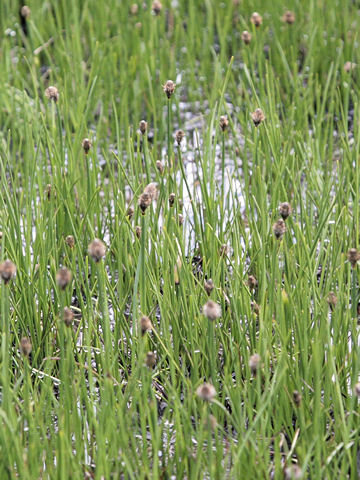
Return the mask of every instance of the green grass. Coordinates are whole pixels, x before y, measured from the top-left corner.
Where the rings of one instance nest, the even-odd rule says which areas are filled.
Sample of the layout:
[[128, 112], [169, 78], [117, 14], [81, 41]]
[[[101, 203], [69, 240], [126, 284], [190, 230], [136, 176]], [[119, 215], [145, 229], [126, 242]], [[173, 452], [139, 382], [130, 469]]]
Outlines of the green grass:
[[[358, 305], [360, 269], [347, 261], [347, 250], [360, 247], [359, 97], [360, 65], [347, 73], [342, 66], [348, 61], [360, 64], [358, 38], [360, 5], [349, 0], [232, 1], [165, 1], [158, 17], [151, 12], [151, 1], [138, 2], [138, 12], [133, 16], [128, 0], [31, 0], [26, 37], [21, 29], [18, 2], [6, 0], [0, 4], [0, 200], [1, 260], [10, 259], [18, 267], [15, 279], [0, 285], [0, 479], [154, 479], [293, 478], [286, 469], [298, 464], [303, 479], [358, 478], [360, 418], [359, 401], [353, 390], [360, 376]], [[290, 202], [293, 210], [281, 241], [272, 233], [280, 202]], [[142, 215], [137, 201], [150, 182], [158, 185], [158, 196]], [[108, 247], [105, 257], [96, 264], [88, 254], [88, 245], [97, 237]], [[221, 306], [222, 316], [211, 323], [201, 311], [209, 298]], [[196, 393], [203, 382], [211, 382], [218, 393], [212, 402], [203, 401]], [[63, 291], [57, 286], [56, 273], [62, 265], [71, 270], [73, 279]], [[256, 128], [251, 121], [251, 113], [261, 107], [267, 119]], [[58, 103], [47, 100], [44, 90], [53, 84], [60, 92]], [[296, 12], [296, 22], [289, 26], [280, 19], [287, 8]], [[29, 337], [33, 348], [29, 357], [20, 352], [20, 340]], [[66, 305], [74, 312], [73, 326], [67, 327], [62, 316]], [[264, 23], [257, 29], [249, 21], [253, 10], [261, 13]], [[169, 101], [162, 87], [169, 78], [177, 84]], [[173, 139], [176, 130], [183, 129], [187, 138], [178, 148]], [[148, 315], [153, 327], [142, 335], [140, 317]], [[227, 115], [230, 127], [223, 133], [218, 125], [222, 115]], [[149, 137], [138, 132], [140, 120], [147, 120]], [[253, 354], [261, 355], [257, 371], [248, 364]], [[248, 46], [240, 40], [243, 29], [253, 34]], [[93, 143], [87, 156], [81, 146], [85, 136]], [[339, 299], [331, 310], [327, 298], [332, 290]], [[146, 366], [149, 351], [156, 353], [156, 366]], [[208, 297], [204, 281], [212, 278], [215, 287]], [[248, 275], [257, 277], [257, 288], [248, 286]], [[300, 403], [294, 401], [293, 391], [301, 393]], [[174, 205], [167, 199], [175, 192]], [[73, 247], [65, 238], [74, 236]]]

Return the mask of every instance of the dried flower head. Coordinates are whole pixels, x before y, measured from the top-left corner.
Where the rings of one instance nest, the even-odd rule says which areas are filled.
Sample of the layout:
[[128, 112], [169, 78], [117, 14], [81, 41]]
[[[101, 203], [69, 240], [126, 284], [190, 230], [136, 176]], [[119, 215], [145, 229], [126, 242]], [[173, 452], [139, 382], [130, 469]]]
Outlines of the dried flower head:
[[225, 132], [227, 130], [229, 123], [228, 119], [225, 115], [221, 115], [219, 121], [219, 125], [222, 132]]
[[260, 108], [258, 108], [253, 112], [251, 113], [251, 117], [255, 127], [257, 127], [265, 120], [265, 116], [263, 112]]
[[303, 473], [300, 467], [296, 464], [291, 464], [284, 469], [284, 479], [287, 480], [299, 480], [303, 478]]
[[159, 160], [157, 160], [156, 163], [156, 167], [158, 170], [160, 174], [162, 174], [164, 170], [164, 167], [161, 161]]
[[179, 147], [182, 141], [185, 136], [185, 133], [181, 130], [177, 130], [179, 131], [176, 131], [175, 135], [175, 139], [178, 145]]
[[152, 329], [152, 325], [151, 320], [145, 315], [140, 318], [140, 329], [143, 336], [146, 332], [153, 330]]
[[70, 283], [72, 278], [72, 274], [70, 270], [64, 266], [57, 271], [56, 276], [56, 282], [58, 286], [61, 290], [65, 290], [65, 289], [69, 284]]
[[217, 303], [209, 299], [203, 307], [203, 313], [210, 321], [214, 321], [221, 317], [221, 306]]
[[300, 406], [302, 399], [302, 395], [296, 390], [294, 390], [293, 393], [293, 398], [294, 404], [298, 407]]
[[357, 397], [360, 398], [360, 382], [359, 382], [355, 384], [354, 388], [354, 392]]
[[288, 218], [292, 211], [291, 205], [287, 202], [284, 202], [279, 205], [279, 212], [284, 221], [285, 220]]
[[89, 138], [84, 138], [82, 141], [82, 147], [86, 155], [88, 154], [91, 148], [92, 144]]
[[136, 226], [135, 229], [135, 233], [138, 239], [140, 239], [142, 230], [141, 227], [142, 226]]
[[173, 207], [175, 200], [176, 196], [175, 193], [171, 193], [169, 196], [168, 202], [169, 200], [169, 206], [172, 207]]
[[51, 184], [47, 184], [46, 188], [45, 189], [45, 195], [47, 196], [48, 200], [50, 200], [52, 191], [52, 186]]
[[162, 9], [162, 5], [160, 1], [159, 0], [155, 0], [152, 5], [152, 10], [156, 16], [160, 14]]
[[139, 129], [142, 135], [144, 135], [146, 133], [147, 129], [147, 122], [145, 120], [141, 120], [139, 124]]
[[138, 4], [135, 3], [131, 5], [130, 9], [130, 13], [133, 15], [137, 15], [139, 7], [138, 8]]
[[241, 37], [242, 41], [246, 44], [244, 45], [249, 45], [251, 41], [252, 37], [252, 35], [246, 30], [242, 32]]
[[253, 25], [257, 28], [261, 26], [262, 22], [262, 17], [259, 13], [255, 12], [251, 15], [251, 16], [250, 20]]
[[347, 256], [348, 260], [351, 264], [352, 268], [355, 268], [358, 261], [359, 261], [360, 257], [360, 253], [356, 248], [352, 248], [348, 251]]
[[94, 239], [89, 245], [88, 248], [88, 252], [94, 262], [98, 263], [106, 254], [106, 247], [102, 241], [98, 239]]
[[9, 283], [9, 281], [15, 277], [16, 273], [16, 268], [15, 264], [11, 261], [7, 259], [2, 263], [0, 265], [0, 276], [3, 281], [5, 285]]
[[255, 376], [260, 366], [261, 358], [259, 354], [256, 353], [249, 357], [249, 365], [252, 375], [254, 375]]
[[344, 64], [343, 68], [346, 73], [352, 72], [355, 68], [357, 65], [357, 64], [353, 62], [348, 61]]
[[163, 86], [164, 93], [165, 93], [168, 99], [170, 99], [173, 94], [175, 90], [176, 85], [172, 80], [168, 80]]
[[25, 337], [22, 337], [20, 341], [20, 350], [22, 354], [26, 357], [28, 357], [30, 354], [32, 350], [32, 345], [29, 338]]
[[183, 225], [184, 221], [184, 216], [182, 214], [178, 214], [177, 221], [178, 221], [178, 225], [181, 226]]
[[330, 308], [332, 311], [335, 308], [338, 300], [337, 297], [334, 292], [330, 291], [327, 297], [327, 301]]
[[214, 283], [212, 279], [207, 279], [209, 280], [205, 280], [204, 286], [205, 292], [206, 290], [207, 295], [210, 295], [214, 288]]
[[291, 11], [286, 11], [283, 15], [282, 17], [282, 21], [290, 25], [294, 24], [295, 22], [295, 13]]
[[145, 214], [146, 209], [151, 205], [152, 201], [156, 198], [157, 194], [157, 187], [155, 183], [149, 183], [145, 188], [139, 199], [139, 206], [141, 210], [142, 214]]
[[247, 282], [250, 289], [250, 290], [254, 290], [258, 285], [258, 282], [255, 276], [254, 275], [250, 275], [248, 276], [248, 280]]
[[205, 382], [197, 388], [196, 393], [197, 396], [202, 400], [210, 402], [216, 397], [216, 392], [215, 388], [212, 384]]
[[54, 86], [49, 86], [45, 91], [45, 95], [48, 99], [52, 101], [57, 102], [59, 98], [59, 93], [58, 89]]
[[20, 11], [21, 15], [24, 19], [28, 19], [31, 13], [31, 11], [29, 7], [30, 6], [25, 5], [23, 6], [22, 7]]
[[134, 208], [131, 206], [129, 206], [126, 212], [125, 216], [129, 217], [129, 220], [131, 220], [132, 216], [133, 218], [134, 212]]
[[150, 368], [153, 368], [156, 364], [156, 355], [154, 352], [150, 351], [146, 353], [146, 366]]
[[277, 239], [282, 239], [282, 238], [286, 231], [286, 227], [285, 223], [283, 219], [279, 219], [273, 226], [273, 230], [274, 234]]
[[72, 310], [68, 307], [64, 307], [63, 314], [63, 320], [66, 326], [69, 327], [70, 327], [72, 323], [74, 318], [74, 314]]
[[71, 248], [74, 248], [75, 244], [75, 240], [73, 236], [72, 235], [68, 235], [67, 237], [66, 235], [65, 241], [67, 245]]

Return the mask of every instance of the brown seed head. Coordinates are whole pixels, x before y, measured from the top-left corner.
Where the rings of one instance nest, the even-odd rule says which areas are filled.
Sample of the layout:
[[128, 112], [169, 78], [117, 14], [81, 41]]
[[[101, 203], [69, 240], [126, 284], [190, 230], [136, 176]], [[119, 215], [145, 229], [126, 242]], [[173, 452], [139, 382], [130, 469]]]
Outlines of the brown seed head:
[[282, 17], [282, 21], [290, 25], [294, 24], [295, 22], [295, 13], [291, 11], [286, 11], [283, 15]]
[[329, 292], [327, 299], [328, 304], [331, 310], [333, 310], [336, 306], [338, 300], [337, 297], [333, 291]]
[[258, 282], [255, 276], [254, 275], [250, 275], [248, 276], [248, 280], [247, 282], [250, 289], [250, 290], [254, 290], [258, 285]]
[[75, 240], [73, 236], [72, 235], [68, 235], [67, 237], [66, 235], [65, 241], [67, 245], [71, 248], [74, 248], [75, 244]]
[[255, 127], [257, 127], [265, 120], [265, 116], [263, 112], [260, 108], [258, 108], [253, 112], [251, 113], [251, 117]]
[[146, 366], [150, 368], [153, 368], [156, 364], [156, 355], [154, 352], [150, 351], [146, 353]]
[[139, 124], [139, 129], [142, 135], [144, 135], [146, 133], [147, 129], [147, 122], [145, 120], [141, 120]]
[[68, 307], [64, 307], [63, 315], [63, 319], [66, 326], [69, 327], [70, 327], [72, 323], [74, 318], [74, 314], [70, 308]]
[[354, 388], [354, 392], [357, 397], [360, 398], [360, 382], [359, 382], [355, 384]]
[[293, 393], [293, 398], [294, 404], [298, 407], [300, 406], [302, 399], [302, 395], [296, 390], [294, 390]]
[[53, 86], [49, 86], [45, 91], [45, 95], [48, 99], [52, 101], [57, 102], [59, 98], [59, 92], [57, 88]]
[[221, 317], [221, 308], [219, 304], [209, 299], [203, 307], [203, 313], [210, 321], [214, 321]]
[[90, 149], [92, 145], [92, 144], [89, 138], [84, 138], [82, 141], [82, 147], [86, 155], [88, 154]]
[[286, 227], [285, 223], [283, 219], [279, 219], [273, 226], [273, 231], [276, 238], [280, 240], [282, 238], [286, 231]]
[[360, 253], [356, 248], [352, 248], [348, 251], [347, 256], [348, 260], [351, 264], [352, 268], [355, 268], [358, 261], [359, 261], [360, 257]]
[[228, 119], [225, 115], [221, 115], [219, 121], [219, 125], [222, 132], [225, 132], [227, 130], [229, 123]]
[[184, 221], [184, 216], [182, 214], [178, 214], [177, 221], [178, 221], [178, 225], [181, 226], [183, 225]]
[[228, 245], [224, 244], [222, 246], [221, 244], [220, 251], [220, 256], [223, 257], [227, 256], [230, 252], [230, 247]]
[[254, 315], [259, 315], [260, 309], [259, 305], [256, 302], [252, 301], [250, 305], [251, 306], [251, 310], [256, 314]]
[[140, 239], [141, 235], [141, 230], [142, 232], [141, 226], [136, 226], [135, 228], [135, 232], [138, 239]]
[[3, 281], [5, 285], [9, 283], [9, 281], [15, 277], [16, 273], [16, 268], [15, 264], [11, 261], [7, 259], [2, 263], [0, 265], [0, 276]]
[[185, 136], [185, 133], [181, 130], [177, 130], [179, 131], [176, 131], [175, 135], [175, 139], [178, 145], [179, 147], [182, 141]]
[[153, 329], [151, 321], [148, 316], [147, 318], [145, 315], [140, 318], [140, 328], [142, 335], [149, 331]]
[[242, 32], [241, 37], [242, 41], [247, 45], [249, 45], [251, 41], [252, 37], [252, 35], [246, 30]]
[[21, 9], [20, 14], [21, 12], [21, 16], [25, 19], [28, 19], [31, 13], [31, 11], [29, 7], [30, 6], [24, 5]]
[[250, 20], [256, 28], [260, 27], [262, 23], [262, 17], [259, 13], [255, 12], [251, 15], [251, 16]]
[[172, 80], [168, 80], [163, 86], [164, 93], [165, 93], [168, 99], [170, 99], [173, 94], [175, 90], [176, 85]]
[[134, 213], [134, 208], [131, 206], [129, 206], [127, 210], [125, 215], [130, 218], [129, 219], [130, 221]]
[[106, 254], [106, 247], [102, 241], [98, 239], [94, 239], [89, 245], [88, 248], [88, 252], [94, 262], [98, 263]]
[[52, 185], [50, 184], [48, 184], [45, 189], [45, 194], [47, 197], [49, 201], [51, 197], [52, 188]]
[[140, 195], [139, 202], [139, 206], [141, 210], [142, 214], [145, 214], [146, 209], [151, 205], [152, 200], [150, 194], [144, 192]]
[[216, 392], [215, 388], [212, 384], [205, 382], [197, 388], [196, 393], [196, 394], [201, 400], [209, 402], [213, 401], [213, 400], [216, 396]]
[[32, 350], [32, 345], [29, 339], [30, 338], [24, 337], [20, 339], [20, 350], [23, 355], [27, 357], [29, 356]]
[[162, 5], [160, 1], [156, 0], [155, 0], [152, 5], [152, 10], [156, 16], [160, 14], [162, 9]]
[[353, 62], [348, 61], [344, 64], [343, 68], [346, 73], [352, 72], [355, 68], [357, 65], [357, 64]]
[[161, 161], [159, 160], [157, 161], [156, 162], [156, 167], [158, 170], [160, 174], [162, 174], [164, 170], [164, 167]]
[[210, 295], [214, 288], [214, 283], [212, 279], [209, 279], [205, 281], [204, 286], [205, 292], [206, 290], [207, 295]]
[[176, 196], [175, 193], [171, 193], [169, 196], [168, 202], [169, 200], [169, 205], [171, 208], [174, 204]]
[[61, 290], [65, 290], [65, 289], [69, 284], [70, 283], [72, 278], [72, 274], [70, 270], [64, 266], [57, 271], [56, 276], [56, 282], [58, 286]]
[[261, 358], [259, 354], [256, 353], [249, 357], [249, 365], [252, 375], [254, 375], [255, 376], [260, 366]]
[[279, 205], [279, 212], [284, 221], [285, 220], [288, 218], [292, 211], [291, 205], [287, 202], [284, 202]]
[[130, 13], [133, 15], [137, 15], [138, 11], [138, 4], [135, 3], [131, 5], [130, 9]]
[[299, 480], [303, 478], [303, 473], [300, 467], [296, 464], [291, 464], [284, 469], [284, 479], [287, 480]]

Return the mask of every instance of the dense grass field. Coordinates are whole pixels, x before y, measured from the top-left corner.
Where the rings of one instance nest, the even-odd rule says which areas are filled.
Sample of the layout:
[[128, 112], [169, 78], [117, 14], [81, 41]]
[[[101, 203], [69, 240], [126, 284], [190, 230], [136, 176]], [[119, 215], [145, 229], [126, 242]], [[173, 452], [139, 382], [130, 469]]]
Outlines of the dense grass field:
[[0, 335], [0, 480], [77, 479], [358, 479], [360, 475], [360, 291], [360, 217], [359, 54], [360, 2], [347, 0], [173, 0], [134, 2], [125, 0], [29, 0], [29, 9], [13, 0], [0, 2]]

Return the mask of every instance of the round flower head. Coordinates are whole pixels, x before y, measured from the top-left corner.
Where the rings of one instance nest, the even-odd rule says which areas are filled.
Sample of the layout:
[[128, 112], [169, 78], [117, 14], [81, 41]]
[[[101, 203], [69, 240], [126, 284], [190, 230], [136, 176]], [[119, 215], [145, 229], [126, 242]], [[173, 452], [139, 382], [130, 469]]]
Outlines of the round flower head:
[[178, 145], [180, 146], [180, 145], [182, 141], [185, 136], [185, 133], [181, 130], [177, 130], [179, 131], [176, 131], [175, 135], [175, 139]]
[[67, 327], [71, 326], [72, 323], [74, 318], [74, 314], [70, 308], [69, 307], [65, 307], [63, 313], [63, 318], [64, 322]]
[[152, 325], [151, 320], [145, 315], [140, 318], [140, 329], [143, 336], [146, 332], [153, 330], [152, 329]]
[[210, 321], [214, 321], [221, 317], [221, 309], [220, 305], [209, 299], [203, 307], [203, 313]]
[[288, 218], [292, 211], [291, 205], [287, 202], [284, 202], [279, 205], [279, 212], [284, 221], [285, 220]]
[[246, 30], [242, 32], [241, 37], [241, 38], [245, 45], [249, 45], [251, 41], [252, 37], [252, 35]]
[[71, 281], [72, 277], [71, 271], [67, 268], [63, 266], [57, 271], [56, 276], [56, 282], [60, 289], [63, 290], [68, 286]]
[[31, 12], [30, 8], [26, 5], [24, 5], [23, 7], [22, 5], [21, 12], [20, 10], [21, 15], [24, 19], [28, 19], [31, 13]]
[[265, 116], [263, 112], [260, 108], [257, 108], [251, 115], [252, 120], [255, 126], [256, 127], [257, 127], [265, 120]]
[[155, 0], [152, 5], [152, 10], [156, 16], [160, 14], [162, 9], [162, 5], [160, 1], [159, 0]]
[[29, 356], [32, 350], [32, 345], [28, 337], [22, 337], [20, 343], [20, 350], [23, 355], [27, 357]]
[[220, 116], [219, 125], [222, 132], [225, 132], [227, 130], [229, 123], [228, 119], [225, 115], [221, 115], [223, 116]]
[[256, 28], [260, 27], [262, 23], [262, 17], [259, 13], [255, 12], [251, 15], [251, 16], [250, 20]]
[[98, 263], [106, 254], [106, 247], [102, 241], [98, 239], [95, 239], [89, 244], [88, 248], [88, 252], [91, 257], [95, 263]]
[[88, 154], [90, 149], [91, 149], [92, 144], [89, 138], [84, 138], [82, 141], [82, 147], [86, 155]]
[[146, 133], [147, 129], [147, 122], [145, 120], [141, 120], [139, 124], [139, 129], [142, 135], [144, 135]]
[[296, 406], [299, 407], [301, 403], [302, 399], [302, 395], [296, 390], [294, 390], [293, 393], [293, 400]]
[[209, 296], [214, 288], [214, 283], [212, 279], [207, 279], [204, 284], [204, 289]]
[[216, 391], [214, 386], [212, 384], [205, 382], [197, 388], [196, 393], [198, 397], [202, 400], [210, 402], [214, 399], [216, 395]]
[[360, 253], [356, 248], [352, 248], [348, 251], [347, 256], [347, 257], [349, 261], [351, 264], [352, 268], [355, 268], [358, 261], [359, 261], [360, 257]]
[[257, 371], [259, 368], [261, 360], [261, 358], [259, 354], [255, 353], [249, 359], [249, 366], [251, 371], [253, 375], [256, 375]]
[[57, 102], [59, 98], [59, 92], [57, 88], [53, 86], [49, 86], [45, 91], [45, 95], [48, 99], [52, 101]]
[[164, 93], [165, 93], [168, 99], [170, 99], [173, 94], [175, 90], [176, 85], [172, 80], [168, 80], [163, 86]]
[[280, 240], [282, 238], [286, 231], [286, 227], [285, 223], [283, 219], [279, 219], [273, 226], [273, 231], [276, 238], [276, 239]]
[[286, 11], [282, 17], [282, 21], [290, 25], [294, 24], [295, 22], [295, 13], [291, 11]]
[[67, 237], [66, 235], [65, 241], [67, 245], [71, 248], [74, 248], [75, 244], [75, 240], [73, 236], [72, 235], [68, 235]]
[[156, 355], [154, 352], [150, 351], [146, 354], [146, 366], [150, 368], [153, 368], [156, 364]]
[[8, 284], [10, 280], [14, 278], [16, 273], [16, 267], [14, 263], [13, 262], [9, 260], [5, 260], [4, 262], [0, 264], [0, 276], [4, 283]]

